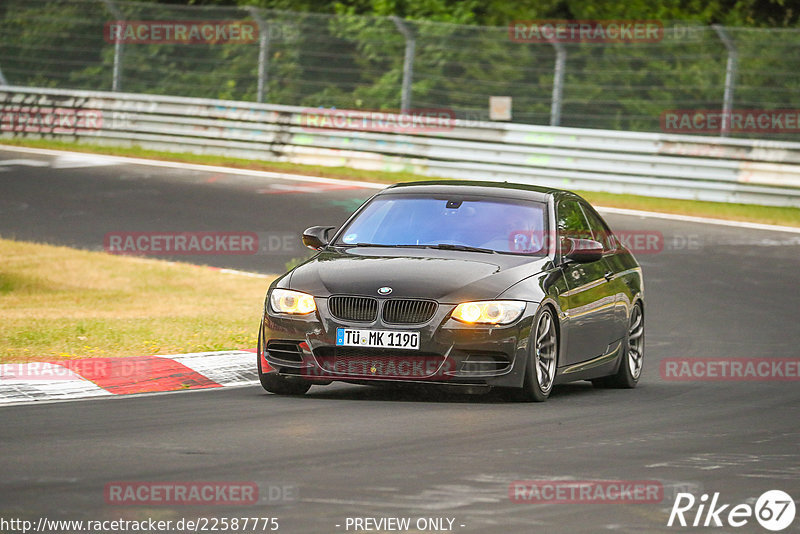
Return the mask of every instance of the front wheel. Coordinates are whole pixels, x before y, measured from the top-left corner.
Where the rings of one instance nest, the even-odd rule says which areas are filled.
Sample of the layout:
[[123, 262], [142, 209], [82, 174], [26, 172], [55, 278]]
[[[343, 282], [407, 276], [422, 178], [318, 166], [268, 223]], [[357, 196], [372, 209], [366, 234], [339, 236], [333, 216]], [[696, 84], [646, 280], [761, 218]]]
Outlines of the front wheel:
[[641, 303], [637, 302], [633, 307], [630, 315], [628, 332], [623, 343], [623, 353], [617, 374], [593, 380], [593, 384], [600, 387], [633, 388], [637, 385], [642, 372], [644, 349], [644, 316]]
[[515, 396], [517, 400], [543, 402], [547, 400], [552, 390], [556, 374], [558, 350], [558, 340], [557, 327], [553, 313], [550, 308], [546, 307], [541, 309], [536, 318], [532, 334], [529, 358], [526, 368], [523, 387], [517, 391]]
[[262, 350], [266, 350], [262, 344], [262, 331], [260, 328], [258, 341], [257, 356], [258, 374], [260, 382], [264, 390], [271, 393], [279, 395], [303, 395], [310, 389], [311, 385], [309, 382], [301, 379], [293, 380], [281, 376], [276, 372], [264, 372], [262, 368]]
[[268, 392], [279, 395], [303, 395], [310, 389], [311, 385], [301, 379], [293, 380], [282, 377], [275, 372], [268, 373], [260, 373], [259, 377], [262, 387]]

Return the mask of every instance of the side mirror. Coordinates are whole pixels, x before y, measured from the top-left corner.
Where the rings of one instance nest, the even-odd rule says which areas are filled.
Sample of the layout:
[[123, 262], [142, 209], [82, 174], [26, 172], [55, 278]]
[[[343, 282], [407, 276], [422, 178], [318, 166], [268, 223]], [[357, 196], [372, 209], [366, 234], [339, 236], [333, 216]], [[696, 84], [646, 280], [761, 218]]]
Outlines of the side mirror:
[[597, 241], [588, 239], [566, 238], [570, 246], [565, 256], [567, 259], [582, 263], [589, 263], [600, 260], [603, 255], [603, 245]]
[[313, 250], [320, 250], [328, 244], [328, 232], [336, 226], [314, 226], [309, 228], [308, 228], [303, 232], [302, 237], [303, 244], [307, 247]]

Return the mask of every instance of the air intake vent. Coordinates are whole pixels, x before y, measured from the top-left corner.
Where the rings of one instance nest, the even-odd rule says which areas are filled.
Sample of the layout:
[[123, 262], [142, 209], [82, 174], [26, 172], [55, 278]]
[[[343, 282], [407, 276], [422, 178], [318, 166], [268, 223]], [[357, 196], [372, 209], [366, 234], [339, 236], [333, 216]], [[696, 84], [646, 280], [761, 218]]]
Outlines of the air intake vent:
[[389, 324], [417, 324], [424, 323], [430, 320], [436, 312], [438, 305], [435, 301], [403, 299], [393, 299], [388, 301], [384, 304], [383, 311], [383, 321]]
[[267, 345], [266, 350], [271, 358], [287, 361], [298, 362], [302, 362], [302, 350], [299, 345], [300, 342], [294, 341], [284, 341], [272, 340]]
[[333, 296], [328, 299], [328, 304], [330, 312], [333, 316], [343, 320], [353, 321], [370, 322], [375, 320], [377, 316], [378, 304], [377, 299], [366, 297], [342, 296]]
[[442, 373], [442, 366], [445, 358], [440, 354], [412, 351], [397, 352], [385, 349], [368, 349], [344, 347], [322, 347], [314, 350], [314, 355], [321, 369], [327, 373], [355, 377], [402, 379], [419, 379], [432, 377], [438, 372], [441, 379], [447, 378]]

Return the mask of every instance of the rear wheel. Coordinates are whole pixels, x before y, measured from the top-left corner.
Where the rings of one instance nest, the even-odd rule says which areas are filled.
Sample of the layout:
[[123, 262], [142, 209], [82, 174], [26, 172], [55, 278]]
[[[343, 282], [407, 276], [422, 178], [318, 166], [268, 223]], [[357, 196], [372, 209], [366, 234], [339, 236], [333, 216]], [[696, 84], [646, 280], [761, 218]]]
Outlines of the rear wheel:
[[522, 388], [516, 392], [515, 396], [518, 400], [542, 402], [547, 400], [552, 390], [557, 369], [558, 342], [557, 327], [552, 310], [544, 306], [537, 315], [532, 333], [529, 359]]
[[259, 334], [257, 356], [259, 380], [263, 388], [268, 392], [279, 395], [304, 395], [310, 388], [312, 384], [302, 379], [289, 379], [281, 376], [276, 372], [264, 372], [262, 368], [262, 350], [264, 350], [262, 343], [262, 332], [260, 329]]
[[592, 381], [594, 385], [601, 387], [634, 388], [638, 383], [643, 367], [644, 343], [644, 317], [642, 305], [638, 302], [632, 307], [628, 331], [623, 344], [623, 353], [617, 374], [597, 379]]

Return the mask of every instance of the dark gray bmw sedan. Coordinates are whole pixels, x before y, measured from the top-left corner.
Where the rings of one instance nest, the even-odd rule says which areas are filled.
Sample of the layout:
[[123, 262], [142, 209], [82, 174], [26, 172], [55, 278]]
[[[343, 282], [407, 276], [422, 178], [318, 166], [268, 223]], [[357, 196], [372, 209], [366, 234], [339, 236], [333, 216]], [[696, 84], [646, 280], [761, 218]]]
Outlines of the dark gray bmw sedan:
[[285, 395], [305, 394], [311, 386], [340, 381], [365, 384], [423, 384], [459, 386], [466, 391], [503, 388], [516, 400], [545, 401], [556, 384], [588, 379], [598, 386], [633, 388], [641, 377], [644, 349], [644, 308], [642, 270], [635, 259], [586, 200], [568, 191], [512, 183], [438, 181], [392, 185], [366, 201], [341, 227], [319, 226], [306, 229], [302, 241], [318, 254], [274, 281], [267, 292], [259, 335], [258, 362], [260, 381], [268, 392]]

